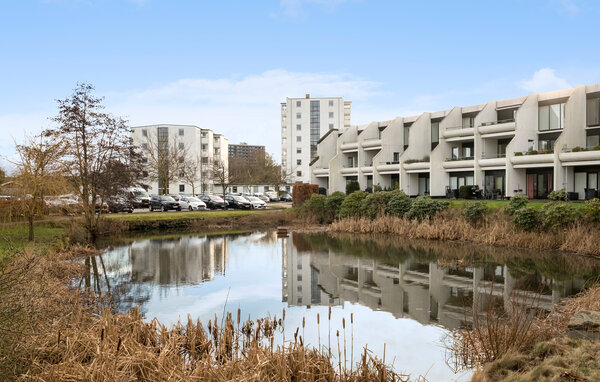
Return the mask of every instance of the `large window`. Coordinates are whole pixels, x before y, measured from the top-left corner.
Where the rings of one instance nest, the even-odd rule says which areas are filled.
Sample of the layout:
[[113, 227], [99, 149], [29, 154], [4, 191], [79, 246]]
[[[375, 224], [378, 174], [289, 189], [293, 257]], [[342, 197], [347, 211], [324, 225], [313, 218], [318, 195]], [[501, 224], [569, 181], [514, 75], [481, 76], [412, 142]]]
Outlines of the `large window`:
[[586, 110], [587, 118], [587, 126], [600, 126], [600, 98], [591, 98], [587, 100], [587, 106]]
[[317, 155], [317, 143], [320, 137], [320, 101], [310, 101], [310, 157], [312, 161]]
[[538, 113], [539, 113], [538, 120], [538, 125], [539, 131], [543, 131], [558, 130], [563, 129], [564, 125], [564, 117], [565, 103], [551, 105], [539, 106]]
[[439, 121], [437, 122], [431, 122], [431, 149], [433, 150], [439, 143], [439, 126], [440, 122]]
[[586, 142], [586, 147], [589, 149], [595, 149], [595, 148], [600, 146], [600, 129], [593, 129], [587, 131]]
[[474, 127], [474, 123], [475, 117], [473, 116], [463, 116], [462, 121], [462, 128], [472, 128]]
[[296, 130], [299, 131], [301, 130], [301, 124], [297, 124], [296, 126]]
[[393, 155], [393, 160], [394, 164], [400, 163], [399, 162], [400, 153], [398, 152], [394, 152]]
[[410, 125], [412, 124], [405, 124], [403, 128], [403, 142], [405, 151], [408, 148], [409, 144], [409, 135]]
[[559, 138], [560, 134], [561, 133], [552, 133], [548, 134], [540, 134], [539, 136], [538, 149], [540, 151], [545, 151], [554, 150], [555, 143], [558, 138]]
[[456, 172], [454, 173], [450, 173], [449, 182], [449, 188], [452, 190], [458, 190], [461, 186], [468, 185], [474, 185], [474, 172]]

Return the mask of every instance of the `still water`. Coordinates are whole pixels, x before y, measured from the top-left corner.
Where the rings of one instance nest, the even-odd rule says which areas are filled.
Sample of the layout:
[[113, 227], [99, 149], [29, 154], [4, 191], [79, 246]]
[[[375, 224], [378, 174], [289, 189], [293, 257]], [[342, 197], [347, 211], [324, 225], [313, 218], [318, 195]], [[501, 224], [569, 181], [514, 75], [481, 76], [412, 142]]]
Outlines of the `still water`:
[[[398, 371], [416, 376], [423, 375], [430, 381], [469, 380], [470, 371], [454, 373], [446, 363], [446, 352], [442, 342], [449, 332], [469, 322], [469, 308], [475, 308], [474, 302], [492, 298], [503, 302], [511, 295], [537, 297], [539, 308], [547, 310], [563, 298], [581, 291], [588, 279], [599, 273], [600, 264], [594, 261], [557, 254], [431, 242], [408, 242], [400, 238], [296, 233], [278, 238], [275, 232], [256, 232], [244, 234], [225, 234], [135, 239], [126, 244], [110, 247], [102, 255], [87, 260], [90, 272], [81, 281], [84, 286], [112, 295], [116, 311], [125, 312], [138, 304], [147, 321], [155, 318], [166, 325], [191, 317], [205, 322], [228, 311], [235, 317], [239, 307], [244, 318], [279, 317], [286, 308], [285, 336], [288, 341], [299, 326], [306, 344], [327, 346], [331, 332], [331, 348], [337, 353], [336, 331], [340, 330], [340, 342], [347, 341], [348, 358], [353, 350], [355, 362], [365, 346], [379, 356], [383, 356], [385, 343], [385, 359]], [[331, 323], [327, 319], [329, 305], [332, 309]], [[346, 319], [346, 330], [342, 329], [342, 318]], [[301, 329], [302, 319], [306, 318], [306, 327]], [[349, 325], [351, 312], [355, 323]], [[321, 323], [317, 325], [317, 312]]]

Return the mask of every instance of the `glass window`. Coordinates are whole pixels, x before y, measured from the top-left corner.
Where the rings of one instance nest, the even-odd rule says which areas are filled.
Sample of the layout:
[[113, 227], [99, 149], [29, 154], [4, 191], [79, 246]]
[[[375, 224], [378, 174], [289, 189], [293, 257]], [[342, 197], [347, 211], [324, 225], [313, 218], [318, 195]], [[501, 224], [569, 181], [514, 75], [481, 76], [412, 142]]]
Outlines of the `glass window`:
[[334, 125], [335, 124], [331, 123], [329, 125], [329, 130], [330, 130], [334, 129]]
[[409, 144], [409, 126], [404, 126], [403, 135], [404, 146], [405, 150], [408, 146]]
[[564, 125], [564, 112], [565, 104], [563, 103], [550, 105], [539, 106], [538, 111], [538, 125], [539, 131], [558, 130], [563, 129]]
[[184, 134], [184, 129], [180, 128], [179, 131], [179, 136], [183, 136]]
[[301, 124], [297, 124], [296, 127], [297, 131], [300, 131], [301, 129]]
[[587, 136], [586, 143], [586, 147], [590, 149], [600, 145], [600, 135], [589, 135], [591, 136]]
[[329, 100], [329, 105], [330, 107], [334, 106], [334, 101], [333, 100]]
[[297, 119], [301, 119], [301, 113], [297, 113], [296, 116]]
[[302, 153], [302, 151], [300, 147], [297, 148], [297, 152], [298, 154]]
[[462, 120], [462, 128], [470, 128], [474, 127], [474, 117], [463, 117]]
[[301, 107], [301, 101], [297, 100], [299, 101], [296, 101], [296, 105], [297, 107]]
[[333, 118], [334, 117], [334, 113], [333, 112], [329, 112], [329, 118]]
[[178, 146], [180, 150], [183, 150], [184, 148], [185, 147], [183, 142], [179, 142]]
[[399, 162], [399, 158], [400, 154], [399, 152], [394, 152], [393, 155], [393, 161], [397, 163]]
[[439, 121], [437, 122], [432, 122], [431, 125], [431, 149], [433, 150], [439, 143]]
[[179, 192], [185, 192], [185, 185], [179, 185]]
[[296, 173], [298, 177], [301, 177], [302, 175], [302, 171], [297, 171]]
[[298, 142], [301, 142], [301, 136], [297, 136], [296, 139], [297, 137], [296, 141]]
[[142, 130], [142, 134], [145, 138], [146, 137], [148, 136], [147, 131], [148, 130], [144, 129]]
[[586, 114], [587, 116], [587, 126], [596, 126], [600, 125], [600, 98], [593, 98], [587, 100]]
[[297, 159], [297, 165], [301, 165], [302, 163], [301, 159]]
[[452, 147], [452, 159], [458, 159], [459, 155], [459, 147], [455, 146], [456, 147]]

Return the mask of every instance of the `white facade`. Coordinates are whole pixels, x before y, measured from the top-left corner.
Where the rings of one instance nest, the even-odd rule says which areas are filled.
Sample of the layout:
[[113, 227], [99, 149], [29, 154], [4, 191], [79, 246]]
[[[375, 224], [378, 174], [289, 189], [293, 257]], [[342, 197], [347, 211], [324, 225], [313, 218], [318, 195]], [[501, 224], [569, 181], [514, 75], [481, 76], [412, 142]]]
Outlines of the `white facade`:
[[384, 188], [393, 188], [397, 186], [411, 196], [428, 195], [435, 197], [455, 196], [461, 185], [476, 185], [491, 197], [525, 194], [531, 198], [545, 198], [552, 190], [565, 189], [573, 199], [586, 199], [597, 195], [600, 188], [600, 83], [564, 90], [530, 95], [517, 98], [434, 112], [347, 128], [322, 139], [318, 146], [318, 157], [311, 166], [311, 182], [332, 191], [344, 191], [348, 180], [357, 180], [362, 189], [378, 185]]
[[282, 167], [290, 176], [291, 183], [310, 183], [309, 164], [316, 156], [317, 141], [330, 130], [336, 129], [340, 130], [346, 127], [350, 127], [351, 109], [351, 102], [345, 101], [340, 97], [312, 98], [308, 94], [303, 98], [286, 98], [286, 102], [281, 104]]
[[[225, 168], [228, 168], [228, 141], [223, 135], [215, 133], [209, 129], [203, 129], [197, 126], [188, 125], [158, 124], [154, 125], [138, 126], [132, 128], [134, 144], [142, 149], [142, 153], [150, 147], [148, 140], [156, 140], [161, 130], [167, 132], [169, 147], [175, 142], [179, 145], [183, 145], [189, 159], [199, 161], [200, 165], [197, 170], [197, 183], [193, 185], [180, 178], [171, 181], [168, 188], [169, 194], [189, 194], [212, 193], [220, 187], [218, 179], [213, 179], [212, 174], [213, 163], [223, 161]], [[150, 186], [148, 192], [154, 194], [159, 194], [159, 185], [157, 180], [149, 180], [145, 182]]]

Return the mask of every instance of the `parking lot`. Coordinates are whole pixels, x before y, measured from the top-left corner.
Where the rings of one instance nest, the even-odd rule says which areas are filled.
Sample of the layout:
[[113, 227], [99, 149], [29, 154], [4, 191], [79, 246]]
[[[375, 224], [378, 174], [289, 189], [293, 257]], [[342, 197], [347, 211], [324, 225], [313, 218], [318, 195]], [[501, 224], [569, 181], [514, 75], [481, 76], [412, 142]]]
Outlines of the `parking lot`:
[[[266, 210], [286, 209], [292, 207], [292, 203], [290, 202], [268, 202], [267, 205]], [[150, 212], [149, 208], [138, 208], [134, 209], [133, 213], [150, 213]], [[207, 212], [214, 211], [223, 211], [218, 209], [214, 210], [206, 210]], [[178, 212], [185, 213], [190, 211], [183, 210]], [[155, 211], [153, 212], [155, 213], [159, 213], [161, 212]], [[235, 210], [231, 208], [230, 208], [227, 210]], [[173, 212], [175, 211], [171, 211], [169, 212]]]

